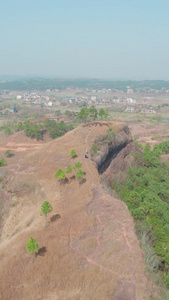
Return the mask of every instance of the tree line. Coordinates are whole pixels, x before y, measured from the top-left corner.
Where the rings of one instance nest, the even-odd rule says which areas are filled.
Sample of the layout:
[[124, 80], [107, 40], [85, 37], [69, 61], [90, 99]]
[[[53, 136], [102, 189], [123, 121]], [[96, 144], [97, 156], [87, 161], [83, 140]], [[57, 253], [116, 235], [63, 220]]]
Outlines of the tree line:
[[95, 120], [99, 117], [100, 118], [105, 118], [109, 116], [108, 112], [102, 108], [98, 111], [94, 105], [89, 108], [85, 107], [84, 107], [81, 109], [77, 116], [80, 119], [86, 122], [87, 118], [90, 117], [94, 120]]
[[43, 135], [47, 132], [48, 132], [51, 138], [55, 138], [59, 137], [63, 135], [74, 128], [72, 124], [67, 124], [63, 121], [62, 121], [58, 123], [54, 120], [46, 119], [44, 122], [40, 123], [35, 122], [33, 123], [29, 121], [21, 122], [18, 123], [14, 125], [10, 124], [1, 125], [0, 130], [3, 130], [6, 135], [8, 135], [12, 134], [12, 132], [24, 131], [25, 135], [32, 138], [37, 138], [35, 139], [39, 140], [43, 139]]
[[65, 79], [65, 80], [58, 79], [36, 78], [28, 79], [24, 78], [23, 80], [6, 81], [6, 83], [0, 83], [0, 91], [6, 90], [10, 91], [37, 90], [45, 91], [47, 89], [54, 90], [52, 89], [64, 90], [67, 88], [77, 88], [94, 89], [99, 90], [104, 88], [109, 89], [123, 90], [125, 93], [127, 90], [127, 86], [130, 86], [130, 88], [135, 89], [147, 88], [158, 89], [162, 90], [163, 89], [169, 89], [169, 81], [159, 80], [147, 80], [141, 81], [123, 80], [117, 80], [113, 81], [109, 80], [89, 79], [81, 80], [82, 79], [77, 80], [77, 79], [73, 80], [73, 79], [69, 80]]

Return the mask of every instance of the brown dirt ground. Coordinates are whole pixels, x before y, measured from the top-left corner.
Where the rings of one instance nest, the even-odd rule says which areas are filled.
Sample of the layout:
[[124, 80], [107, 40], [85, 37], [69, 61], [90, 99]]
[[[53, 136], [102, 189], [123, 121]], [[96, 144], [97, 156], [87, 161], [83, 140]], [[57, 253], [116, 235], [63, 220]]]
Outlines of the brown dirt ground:
[[129, 123], [129, 127], [133, 138], [137, 138], [135, 139], [144, 146], [148, 143], [153, 147], [155, 144], [159, 143], [164, 140], [168, 140], [169, 136], [169, 124], [166, 122], [161, 123], [163, 122], [153, 124], [153, 125], [149, 122], [143, 121], [145, 122], [139, 123]]
[[[92, 126], [91, 130], [86, 126], [81, 126], [58, 139], [41, 145], [39, 149], [30, 150], [24, 154], [20, 152], [10, 160], [7, 167], [9, 173], [8, 186], [14, 195], [7, 202], [3, 217], [4, 221], [0, 247], [0, 259], [1, 263], [0, 278], [0, 299], [5, 300], [131, 300], [148, 300], [152, 294], [157, 294], [156, 288], [148, 277], [145, 268], [143, 256], [135, 232], [133, 220], [125, 204], [119, 200], [111, 196], [102, 188], [99, 175], [92, 160], [83, 158], [87, 150], [89, 151], [96, 137], [106, 133], [108, 124], [119, 130], [123, 127], [123, 124], [112, 122], [99, 127]], [[53, 177], [58, 168], [65, 169], [68, 164], [73, 164], [78, 161], [82, 162], [86, 180], [83, 184], [79, 184], [78, 179], [69, 179], [68, 183], [61, 184]], [[36, 239], [40, 246], [40, 250], [33, 263], [31, 257], [27, 254], [25, 245], [31, 236]], [[46, 200], [53, 205], [53, 211], [48, 218], [48, 228], [44, 228], [45, 220], [40, 215], [40, 206]], [[71, 149], [75, 149], [78, 155], [76, 159], [71, 159], [69, 154]], [[51, 221], [52, 216], [54, 221]]]

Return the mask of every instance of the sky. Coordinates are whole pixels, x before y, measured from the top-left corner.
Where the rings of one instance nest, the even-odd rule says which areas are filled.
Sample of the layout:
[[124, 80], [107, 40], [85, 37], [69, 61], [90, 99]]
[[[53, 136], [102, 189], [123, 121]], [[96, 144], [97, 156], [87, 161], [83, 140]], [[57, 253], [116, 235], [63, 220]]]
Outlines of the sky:
[[169, 80], [169, 0], [163, 0], [84, 0], [0, 0], [0, 9], [1, 13], [0, 22], [0, 74], [52, 77], [60, 78], [64, 77], [69, 78], [128, 79], [136, 80], [151, 79], [156, 79]]

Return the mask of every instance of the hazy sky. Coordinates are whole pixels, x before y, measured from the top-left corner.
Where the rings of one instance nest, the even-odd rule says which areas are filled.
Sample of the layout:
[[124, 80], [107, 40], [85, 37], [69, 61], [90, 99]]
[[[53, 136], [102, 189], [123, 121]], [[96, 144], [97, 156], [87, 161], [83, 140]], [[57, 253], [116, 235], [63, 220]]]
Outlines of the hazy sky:
[[37, 75], [63, 77], [81, 77], [115, 79], [113, 78], [136, 79], [162, 79], [169, 80], [169, 0], [163, 0], [58, 0], [0, 0], [0, 74], [33, 75]]

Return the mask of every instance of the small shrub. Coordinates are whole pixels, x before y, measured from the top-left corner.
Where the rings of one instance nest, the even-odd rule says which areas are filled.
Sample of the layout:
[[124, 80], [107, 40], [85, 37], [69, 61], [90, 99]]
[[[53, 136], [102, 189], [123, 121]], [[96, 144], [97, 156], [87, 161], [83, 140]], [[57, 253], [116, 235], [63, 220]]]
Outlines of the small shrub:
[[84, 174], [82, 170], [80, 169], [79, 169], [76, 174], [75, 177], [78, 178], [83, 178], [84, 176]]
[[65, 173], [72, 173], [72, 167], [69, 165], [68, 165], [65, 171]]
[[70, 155], [72, 159], [73, 158], [77, 157], [76, 151], [73, 149], [70, 151]]
[[10, 157], [14, 156], [14, 154], [10, 151], [12, 150], [6, 150], [4, 154], [9, 158]]
[[75, 170], [77, 167], [78, 169], [82, 167], [82, 163], [78, 162], [76, 163], [75, 164], [75, 168], [74, 166]]
[[11, 129], [9, 127], [5, 129], [4, 132], [6, 135], [10, 135], [11, 133]]
[[8, 165], [7, 164], [4, 159], [1, 159], [0, 162], [0, 167], [4, 166]]
[[61, 180], [65, 180], [66, 177], [64, 171], [62, 169], [58, 169], [55, 174], [55, 176], [54, 174], [55, 178], [57, 178]]

